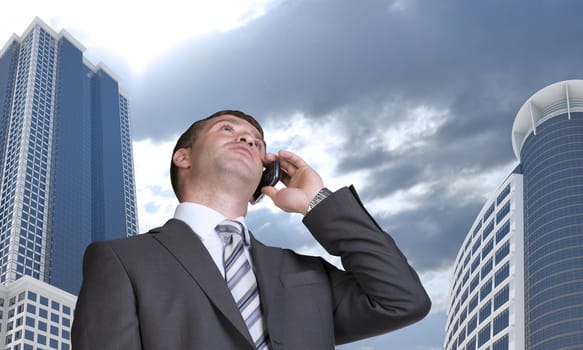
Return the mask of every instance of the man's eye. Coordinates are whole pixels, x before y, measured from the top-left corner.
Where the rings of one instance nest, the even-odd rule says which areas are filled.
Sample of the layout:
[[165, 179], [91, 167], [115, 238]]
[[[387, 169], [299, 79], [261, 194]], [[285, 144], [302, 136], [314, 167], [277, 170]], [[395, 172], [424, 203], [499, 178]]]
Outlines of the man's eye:
[[263, 145], [261, 141], [255, 141], [255, 145], [258, 149], [262, 149], [262, 147]]
[[231, 131], [234, 129], [229, 125], [223, 125], [222, 128], [223, 130], [227, 131]]

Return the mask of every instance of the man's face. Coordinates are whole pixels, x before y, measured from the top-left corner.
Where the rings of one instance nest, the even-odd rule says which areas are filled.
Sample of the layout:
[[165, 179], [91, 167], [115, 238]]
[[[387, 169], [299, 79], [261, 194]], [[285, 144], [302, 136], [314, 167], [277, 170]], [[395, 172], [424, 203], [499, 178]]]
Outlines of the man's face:
[[190, 151], [192, 174], [197, 177], [202, 176], [209, 176], [216, 179], [234, 175], [236, 179], [249, 183], [251, 191], [258, 184], [262, 173], [265, 154], [265, 144], [258, 130], [245, 120], [232, 115], [226, 114], [209, 120], [200, 131]]

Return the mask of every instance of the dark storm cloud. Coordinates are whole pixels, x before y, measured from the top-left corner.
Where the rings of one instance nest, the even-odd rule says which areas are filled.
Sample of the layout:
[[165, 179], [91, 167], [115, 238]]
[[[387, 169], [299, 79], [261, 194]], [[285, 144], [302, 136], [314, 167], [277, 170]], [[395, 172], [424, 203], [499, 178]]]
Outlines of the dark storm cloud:
[[[152, 68], [142, 83], [143, 90], [135, 97], [149, 97], [143, 106], [136, 106], [135, 130], [138, 137], [149, 136], [152, 126], [160, 126], [163, 133], [173, 132], [172, 127], [159, 122], [169, 117], [188, 120], [193, 116], [213, 111], [223, 105], [236, 105], [262, 116], [285, 116], [291, 111], [300, 111], [315, 118], [367, 98], [373, 106], [398, 95], [409, 101], [449, 106], [459, 104], [464, 94], [487, 95], [507, 101], [508, 93], [521, 99], [510, 105], [510, 120], [519, 103], [536, 89], [556, 80], [572, 78], [577, 71], [580, 48], [568, 39], [581, 30], [581, 23], [575, 18], [569, 23], [561, 17], [577, 11], [566, 6], [577, 6], [575, 2], [529, 6], [526, 12], [523, 4], [496, 1], [477, 4], [454, 1], [412, 5], [404, 12], [391, 12], [389, 1], [367, 1], [366, 6], [356, 1], [288, 1], [246, 27], [222, 34], [211, 35], [168, 53], [168, 58]], [[497, 108], [484, 101], [475, 107]], [[155, 110], [166, 113], [148, 113], [150, 106]]]
[[[256, 115], [265, 121], [288, 118], [297, 111], [316, 122], [334, 115], [334, 130], [344, 136], [346, 142], [334, 156], [338, 158], [337, 174], [348, 174], [357, 170], [369, 170], [366, 187], [361, 189], [364, 200], [380, 198], [422, 182], [440, 180], [445, 186], [460, 173], [477, 175], [512, 161], [511, 130], [514, 117], [521, 104], [538, 89], [556, 81], [581, 77], [582, 46], [575, 43], [583, 34], [583, 22], [577, 17], [583, 5], [576, 2], [540, 2], [498, 1], [480, 2], [450, 1], [430, 2], [404, 1], [405, 10], [393, 12], [390, 1], [367, 1], [295, 0], [285, 2], [245, 27], [225, 33], [216, 33], [184, 45], [157, 64], [141, 82], [134, 99], [134, 129], [137, 139], [148, 137], [168, 138], [197, 118], [223, 108], [240, 108]], [[423, 231], [415, 217], [421, 215], [434, 225], [435, 237], [453, 232], [458, 244], [480, 203], [463, 204], [443, 195], [428, 199], [418, 211], [395, 218], [406, 231]], [[419, 144], [389, 152], [379, 144], [361, 147], [368, 140], [381, 138], [381, 133], [408, 120], [410, 109], [423, 106], [446, 111], [443, 122]], [[449, 248], [450, 235], [444, 237], [444, 250], [435, 252], [441, 262], [456, 249]]]
[[[394, 239], [416, 269], [420, 271], [431, 270], [446, 268], [452, 263], [474, 219], [484, 203], [480, 198], [473, 197], [467, 198], [454, 198], [446, 193], [446, 188], [434, 185], [420, 200], [420, 207], [413, 210], [406, 210], [387, 217], [375, 216], [377, 221]], [[298, 215], [291, 216], [285, 213], [274, 213], [266, 209], [250, 212], [246, 221], [256, 237], [265, 244], [275, 246], [292, 249], [297, 251], [318, 244], [301, 222], [302, 217]]]
[[[377, 223], [391, 234], [399, 246], [410, 259], [413, 266], [421, 271], [447, 267], [455, 257], [468, 230], [484, 203], [478, 198], [453, 198], [447, 194], [446, 188], [434, 185], [420, 200], [420, 208], [403, 211], [397, 214], [385, 217], [376, 216]], [[264, 208], [257, 210], [251, 211], [247, 218], [247, 223], [256, 237], [265, 244], [275, 246], [292, 249], [297, 251], [318, 244], [302, 223], [302, 216], [279, 212], [275, 213]]]
[[[292, 112], [300, 112], [313, 119], [336, 113], [348, 140], [362, 139], [403, 118], [405, 106], [426, 105], [449, 109], [449, 117], [427, 148], [442, 149], [459, 138], [467, 140], [469, 147], [490, 143], [488, 162], [500, 154], [499, 162], [508, 160], [511, 127], [514, 115], [525, 99], [537, 90], [555, 81], [580, 77], [581, 47], [572, 41], [583, 32], [583, 23], [576, 18], [577, 2], [547, 2], [529, 5], [527, 9], [519, 2], [496, 1], [476, 4], [459, 1], [419, 3], [411, 0], [403, 11], [391, 11], [391, 1], [367, 1], [366, 6], [356, 1], [298, 1], [285, 2], [247, 26], [227, 33], [216, 33], [182, 46], [152, 68], [136, 89], [134, 105], [134, 129], [136, 138], [153, 137], [165, 138], [189, 124], [191, 120], [225, 107], [236, 107], [250, 112], [262, 118], [288, 118]], [[353, 171], [352, 158], [347, 158], [337, 171]], [[381, 111], [388, 101], [403, 106], [393, 111]], [[467, 146], [467, 155], [457, 153], [463, 160], [475, 157]], [[372, 159], [368, 167], [380, 163]], [[474, 137], [482, 138], [476, 145]]]
[[393, 50], [405, 34], [391, 29], [391, 20], [399, 18], [389, 14], [386, 2], [370, 2], [364, 7], [355, 2], [301, 1], [288, 1], [266, 16], [239, 30], [207, 37], [170, 54], [171, 58], [159, 64], [141, 84], [144, 89], [140, 99], [150, 102], [135, 112], [144, 118], [143, 131], [139, 120], [134, 124], [137, 137], [149, 136], [152, 125], [160, 126], [160, 131], [168, 133], [173, 126], [161, 125], [160, 121], [169, 117], [187, 120], [194, 114], [206, 114], [225, 105], [234, 105], [262, 116], [286, 117], [290, 112], [299, 111], [315, 118], [346, 105], [363, 96], [377, 99], [386, 93], [386, 84], [401, 87], [409, 65], [413, 60], [422, 61], [419, 57], [404, 60]]
[[267, 245], [298, 250], [307, 246], [312, 246], [315, 242], [314, 238], [310, 235], [307, 229], [301, 224], [302, 216], [298, 215], [292, 215], [282, 212], [274, 213], [267, 209], [258, 209], [260, 210], [251, 211], [247, 217], [246, 221], [256, 238]]
[[378, 219], [379, 225], [386, 228], [409, 259], [414, 267], [420, 271], [445, 268], [452, 263], [472, 223], [484, 203], [477, 198], [468, 200], [457, 198], [453, 198], [445, 193], [445, 189], [435, 186], [423, 199], [423, 204], [417, 209], [404, 211], [386, 218]]

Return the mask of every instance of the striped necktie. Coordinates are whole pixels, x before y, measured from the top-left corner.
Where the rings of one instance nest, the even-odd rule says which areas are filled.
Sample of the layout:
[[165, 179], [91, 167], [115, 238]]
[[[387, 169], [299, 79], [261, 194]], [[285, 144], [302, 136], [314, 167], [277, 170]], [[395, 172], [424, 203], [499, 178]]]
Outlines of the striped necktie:
[[237, 221], [225, 220], [214, 228], [223, 240], [224, 244], [223, 259], [225, 275], [225, 279], [240, 312], [246, 324], [257, 350], [263, 350], [268, 349], [268, 337], [266, 327], [262, 317], [258, 289], [256, 279], [253, 271], [245, 253], [243, 238], [243, 225]]

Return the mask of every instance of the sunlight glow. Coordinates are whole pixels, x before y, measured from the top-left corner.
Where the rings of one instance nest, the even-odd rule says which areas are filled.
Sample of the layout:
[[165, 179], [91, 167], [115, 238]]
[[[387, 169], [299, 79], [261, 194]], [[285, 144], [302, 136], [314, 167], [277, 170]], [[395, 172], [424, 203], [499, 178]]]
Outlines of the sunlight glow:
[[26, 0], [5, 3], [0, 18], [0, 40], [5, 41], [14, 33], [20, 36], [37, 15], [57, 32], [64, 28], [88, 49], [84, 54], [94, 63], [102, 61], [103, 51], [126, 62], [134, 75], [138, 75], [159, 57], [182, 42], [191, 38], [215, 31], [228, 31], [240, 27], [264, 14], [269, 4], [280, 0], [192, 0], [140, 1], [132, 0], [126, 1], [102, 0], [98, 6], [82, 1], [64, 0], [48, 2], [40, 0]]

